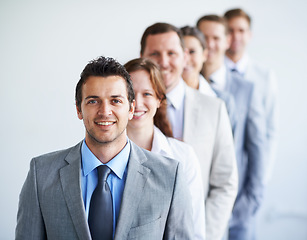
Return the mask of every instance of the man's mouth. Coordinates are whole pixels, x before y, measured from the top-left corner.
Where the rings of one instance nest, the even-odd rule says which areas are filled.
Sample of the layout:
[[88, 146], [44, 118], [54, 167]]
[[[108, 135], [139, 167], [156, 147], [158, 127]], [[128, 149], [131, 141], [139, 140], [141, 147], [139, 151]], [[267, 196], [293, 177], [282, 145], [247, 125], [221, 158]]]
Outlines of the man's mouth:
[[161, 71], [162, 75], [166, 75], [170, 73], [170, 70], [163, 70]]
[[113, 124], [114, 122], [109, 121], [106, 121], [102, 122], [96, 122], [97, 125], [104, 126], [108, 126]]

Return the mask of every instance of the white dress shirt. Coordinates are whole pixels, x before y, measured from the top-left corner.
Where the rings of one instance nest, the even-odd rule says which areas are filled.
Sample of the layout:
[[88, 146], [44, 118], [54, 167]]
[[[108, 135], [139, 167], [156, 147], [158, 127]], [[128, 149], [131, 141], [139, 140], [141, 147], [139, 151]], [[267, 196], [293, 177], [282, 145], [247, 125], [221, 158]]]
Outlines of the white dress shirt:
[[218, 90], [223, 91], [225, 91], [224, 90], [226, 86], [226, 66], [223, 64], [221, 67], [210, 76], [210, 79], [212, 87]]
[[187, 183], [190, 191], [193, 211], [194, 230], [195, 234], [195, 240], [205, 240], [205, 205], [203, 187], [201, 174], [200, 169], [199, 161], [192, 147], [189, 145], [176, 139], [167, 137], [156, 127], [154, 127], [154, 134], [153, 139], [152, 148], [151, 152], [157, 153], [162, 155], [166, 157], [172, 158], [180, 162], [186, 176]]
[[248, 66], [249, 58], [247, 54], [244, 54], [242, 58], [236, 63], [234, 62], [226, 56], [225, 57], [225, 64], [227, 68], [231, 70], [234, 69], [243, 76], [246, 72]]
[[183, 138], [183, 134], [184, 114], [184, 101], [185, 95], [184, 82], [181, 78], [177, 86], [170, 92], [166, 94], [167, 98], [168, 105], [167, 110], [168, 116], [171, 123], [173, 132], [173, 136], [177, 139], [182, 140]]
[[199, 77], [199, 86], [198, 90], [202, 93], [208, 95], [208, 96], [217, 97], [216, 93], [214, 91], [211, 87], [206, 79], [200, 74]]

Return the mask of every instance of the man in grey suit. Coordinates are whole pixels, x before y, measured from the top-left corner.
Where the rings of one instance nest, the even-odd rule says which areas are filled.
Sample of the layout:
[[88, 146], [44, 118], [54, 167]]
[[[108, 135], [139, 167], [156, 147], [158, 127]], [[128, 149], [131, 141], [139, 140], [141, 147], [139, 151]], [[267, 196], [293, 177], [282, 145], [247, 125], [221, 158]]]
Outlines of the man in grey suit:
[[209, 52], [208, 58], [203, 67], [203, 73], [206, 79], [210, 79], [212, 87], [231, 94], [235, 100], [237, 117], [236, 126], [234, 130], [234, 137], [239, 176], [239, 189], [237, 198], [235, 203], [231, 220], [229, 224], [229, 240], [248, 240], [253, 238], [252, 230], [253, 228], [255, 215], [262, 201], [264, 188], [264, 175], [266, 156], [265, 120], [259, 97], [256, 93], [253, 83], [246, 81], [238, 74], [227, 70], [224, 63], [224, 55], [229, 45], [229, 38], [226, 23], [222, 17], [215, 15], [207, 15], [200, 18], [197, 23], [198, 28], [204, 33]]
[[[83, 71], [76, 88], [76, 106], [79, 119], [84, 121], [86, 132], [85, 139], [74, 147], [40, 156], [32, 159], [29, 172], [20, 195], [16, 232], [16, 239], [53, 239], [57, 240], [78, 239], [82, 240], [99, 239], [183, 239], [193, 239], [192, 212], [190, 198], [181, 167], [178, 161], [166, 158], [149, 152], [139, 147], [127, 138], [126, 131], [127, 121], [133, 117], [134, 107], [134, 94], [130, 77], [124, 67], [112, 58], [101, 57], [90, 62]], [[99, 178], [105, 174], [104, 180]]]
[[262, 100], [262, 105], [265, 110], [266, 122], [266, 129], [268, 160], [266, 164], [267, 174], [264, 181], [267, 183], [270, 177], [275, 159], [275, 155], [277, 142], [278, 122], [278, 111], [277, 88], [277, 82], [273, 71], [252, 60], [246, 52], [246, 48], [252, 36], [251, 29], [251, 17], [246, 12], [241, 9], [231, 9], [224, 14], [225, 19], [227, 20], [230, 36], [230, 46], [226, 53], [225, 63], [227, 68], [231, 69], [235, 69], [247, 80], [255, 83]]
[[216, 240], [221, 239], [226, 229], [233, 205], [237, 193], [238, 177], [233, 140], [230, 123], [224, 103], [222, 100], [201, 94], [198, 90], [190, 88], [186, 85], [181, 77], [186, 61], [186, 50], [184, 46], [183, 38], [180, 30], [174, 26], [166, 23], [157, 23], [148, 27], [143, 34], [141, 41], [141, 57], [149, 58], [158, 64], [160, 68], [166, 88], [168, 107], [167, 112], [171, 123], [174, 136], [191, 145], [194, 149], [200, 162], [204, 188], [205, 198], [206, 226], [206, 239]]

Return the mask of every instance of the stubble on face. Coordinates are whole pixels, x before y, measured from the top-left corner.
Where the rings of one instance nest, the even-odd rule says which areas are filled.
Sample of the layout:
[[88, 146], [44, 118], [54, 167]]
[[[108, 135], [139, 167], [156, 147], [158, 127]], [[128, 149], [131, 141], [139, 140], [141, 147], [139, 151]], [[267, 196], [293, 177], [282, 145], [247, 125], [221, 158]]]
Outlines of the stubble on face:
[[133, 114], [133, 106], [130, 110], [125, 80], [118, 76], [103, 77], [91, 76], [83, 86], [82, 95], [81, 112], [78, 108], [78, 117], [83, 120], [86, 130], [86, 142], [88, 146], [98, 147], [99, 146], [114, 144], [122, 144], [126, 142], [126, 127], [128, 123], [128, 119], [131, 119]]

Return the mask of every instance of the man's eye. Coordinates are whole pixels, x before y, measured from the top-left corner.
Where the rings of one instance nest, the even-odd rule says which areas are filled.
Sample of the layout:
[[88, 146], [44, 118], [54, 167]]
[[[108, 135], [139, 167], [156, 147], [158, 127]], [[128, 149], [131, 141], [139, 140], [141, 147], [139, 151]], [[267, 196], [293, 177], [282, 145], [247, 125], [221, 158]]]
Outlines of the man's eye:
[[154, 52], [149, 55], [151, 56], [157, 56], [158, 54], [159, 53]]
[[90, 100], [89, 99], [88, 104], [94, 104], [98, 101], [94, 100]]
[[112, 102], [116, 104], [121, 102], [121, 101], [117, 99], [113, 99]]

